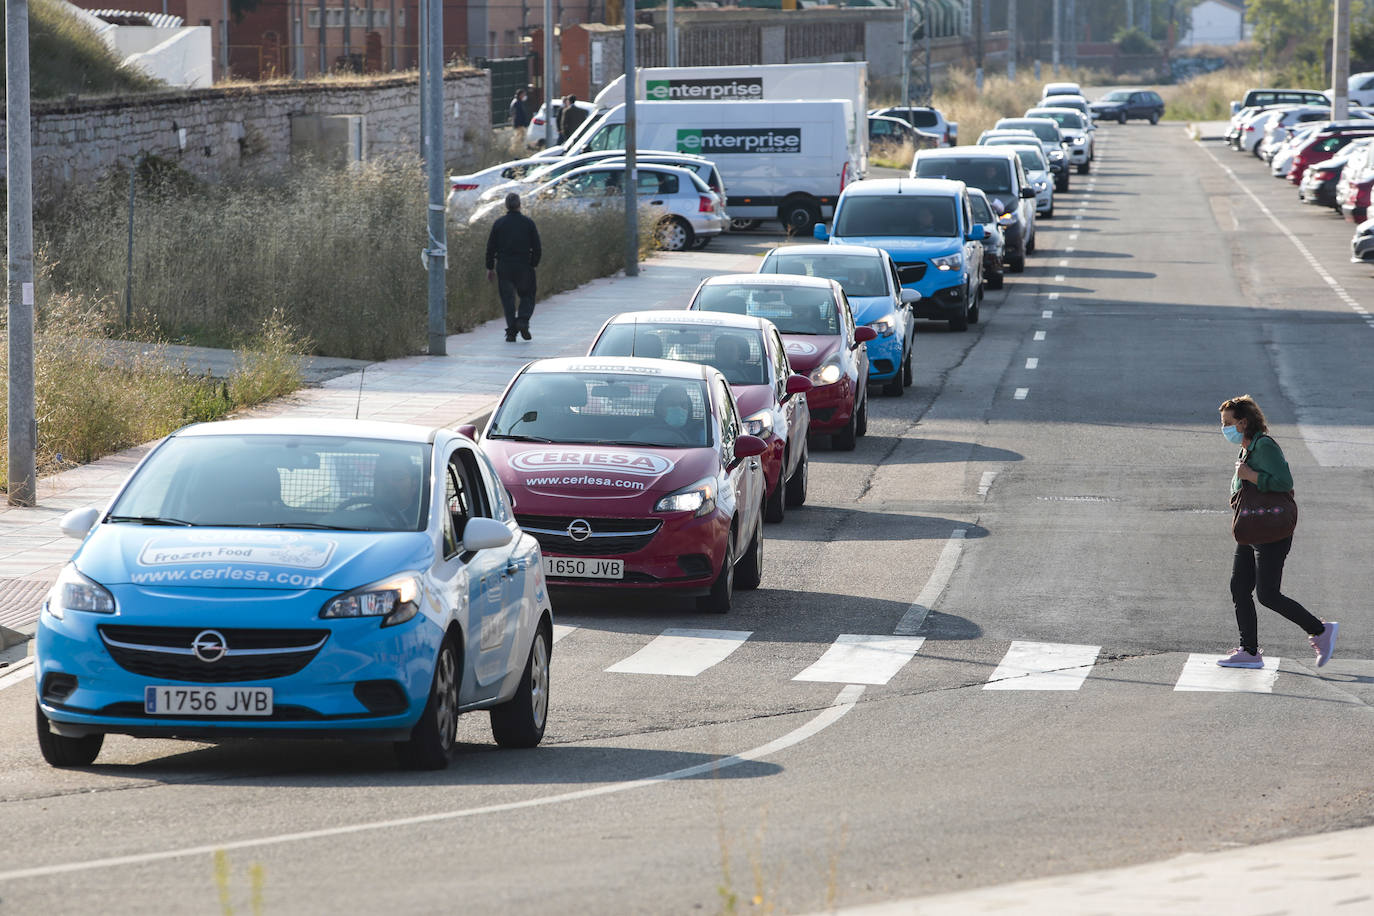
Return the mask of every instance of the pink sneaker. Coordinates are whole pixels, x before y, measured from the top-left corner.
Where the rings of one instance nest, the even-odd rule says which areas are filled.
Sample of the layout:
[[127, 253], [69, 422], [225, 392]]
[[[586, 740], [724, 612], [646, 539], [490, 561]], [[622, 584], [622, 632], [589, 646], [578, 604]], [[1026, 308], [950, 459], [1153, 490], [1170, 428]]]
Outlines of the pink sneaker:
[[1249, 653], [1242, 648], [1236, 647], [1229, 656], [1218, 659], [1216, 665], [1225, 667], [1259, 669], [1265, 667], [1261, 649], [1254, 654]]
[[1325, 630], [1321, 634], [1309, 637], [1309, 642], [1315, 651], [1317, 660], [1317, 666], [1322, 668], [1332, 657], [1339, 624], [1333, 621], [1323, 621], [1326, 625]]

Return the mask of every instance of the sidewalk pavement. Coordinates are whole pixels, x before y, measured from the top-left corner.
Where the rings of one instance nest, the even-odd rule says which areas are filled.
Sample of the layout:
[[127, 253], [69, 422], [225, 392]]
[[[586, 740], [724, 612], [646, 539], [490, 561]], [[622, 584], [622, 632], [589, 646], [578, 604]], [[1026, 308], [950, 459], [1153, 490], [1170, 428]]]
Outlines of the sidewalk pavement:
[[1159, 916], [1267, 916], [1317, 914], [1353, 914], [1374, 912], [1374, 827], [1365, 827], [1211, 853], [1192, 853], [1150, 864], [1015, 882], [993, 887], [831, 911], [849, 916], [976, 916], [980, 914], [1053, 914], [1057, 916]]
[[[414, 356], [368, 364], [357, 361], [319, 360], [312, 371], [321, 384], [243, 414], [258, 417], [358, 418], [443, 426], [471, 422], [489, 412], [516, 371], [531, 359], [583, 354], [605, 319], [620, 312], [658, 308], [682, 308], [701, 279], [714, 274], [757, 270], [757, 256], [701, 251], [686, 253], [662, 253], [644, 262], [637, 279], [618, 275], [597, 280], [539, 303], [531, 325], [533, 341], [504, 341], [504, 317], [487, 323], [467, 333], [448, 336], [445, 357]], [[5, 628], [31, 635], [42, 599], [78, 544], [59, 533], [58, 522], [69, 509], [105, 504], [150, 447], [151, 442], [39, 480], [37, 508], [0, 506], [0, 649], [4, 649]], [[232, 352], [178, 347], [166, 355], [200, 369], [226, 366]]]

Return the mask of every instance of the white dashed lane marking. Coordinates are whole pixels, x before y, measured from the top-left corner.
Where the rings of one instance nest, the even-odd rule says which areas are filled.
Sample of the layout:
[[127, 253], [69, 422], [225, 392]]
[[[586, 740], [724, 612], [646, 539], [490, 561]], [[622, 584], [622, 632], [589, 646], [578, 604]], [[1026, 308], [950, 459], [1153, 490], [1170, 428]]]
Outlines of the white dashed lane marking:
[[1015, 389], [1014, 399], [1019, 400], [1025, 400], [1028, 396], [1029, 392], [1029, 388], [1023, 387]]
[[726, 659], [752, 635], [752, 631], [738, 631], [699, 629], [668, 629], [637, 652], [604, 670], [610, 673], [625, 673], [693, 677]]
[[1271, 693], [1279, 672], [1280, 658], [1265, 658], [1264, 663], [1265, 667], [1260, 669], [1224, 668], [1215, 664], [1220, 654], [1194, 654], [1189, 655], [1182, 671], [1174, 687], [1174, 691]]
[[1033, 336], [1033, 341], [1044, 341], [1046, 338], [1046, 332], [1042, 330], [1035, 332]]
[[1038, 366], [1038, 358], [1032, 358], [1027, 358], [1025, 365], [1025, 369], [1036, 369]]
[[1078, 690], [1092, 669], [1101, 650], [1100, 646], [1014, 641], [983, 689], [991, 690], [1069, 691]]
[[841, 634], [818, 661], [792, 679], [796, 681], [875, 685], [884, 685], [909, 662], [924, 643], [925, 637]]

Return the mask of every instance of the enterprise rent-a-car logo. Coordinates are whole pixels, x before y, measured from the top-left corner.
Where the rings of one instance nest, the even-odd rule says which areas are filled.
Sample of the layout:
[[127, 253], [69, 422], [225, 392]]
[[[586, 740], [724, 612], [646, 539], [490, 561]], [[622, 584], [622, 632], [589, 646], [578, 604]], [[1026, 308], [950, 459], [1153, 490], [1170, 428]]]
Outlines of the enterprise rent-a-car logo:
[[677, 151], [696, 154], [746, 154], [750, 153], [797, 154], [801, 153], [801, 128], [701, 128], [697, 129], [678, 129], [677, 134]]
[[690, 100], [757, 100], [763, 97], [762, 78], [730, 78], [663, 80], [649, 80], [645, 82], [647, 99], [653, 101]]

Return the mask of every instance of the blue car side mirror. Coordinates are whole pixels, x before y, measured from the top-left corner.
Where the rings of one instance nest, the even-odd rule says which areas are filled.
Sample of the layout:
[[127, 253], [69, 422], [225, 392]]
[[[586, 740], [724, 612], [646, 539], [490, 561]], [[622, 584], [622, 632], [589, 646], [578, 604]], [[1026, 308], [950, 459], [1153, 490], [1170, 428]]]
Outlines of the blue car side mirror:
[[830, 237], [827, 231], [824, 223], [817, 222], [813, 228], [813, 237], [819, 241], [828, 241]]
[[972, 227], [967, 237], [968, 241], [983, 241], [986, 236], [984, 225], [978, 224]]

